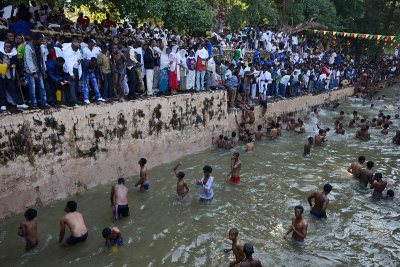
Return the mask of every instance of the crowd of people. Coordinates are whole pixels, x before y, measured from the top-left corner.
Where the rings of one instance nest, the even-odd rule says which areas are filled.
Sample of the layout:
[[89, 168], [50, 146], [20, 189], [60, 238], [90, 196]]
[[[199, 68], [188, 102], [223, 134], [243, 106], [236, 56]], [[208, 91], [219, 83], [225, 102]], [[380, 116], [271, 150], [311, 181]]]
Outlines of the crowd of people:
[[[18, 109], [44, 107], [64, 105], [74, 106], [98, 101], [105, 102], [109, 100], [134, 100], [143, 95], [151, 96], [201, 91], [215, 89], [228, 90], [229, 107], [234, 108], [243, 103], [253, 105], [260, 99], [293, 97], [303, 94], [325, 92], [334, 88], [351, 85], [361, 85], [366, 90], [373, 89], [379, 81], [393, 77], [400, 72], [398, 54], [382, 57], [378, 62], [366, 56], [357, 59], [339, 48], [332, 46], [326, 52], [318, 43], [301, 34], [290, 35], [264, 27], [248, 27], [238, 32], [213, 33], [209, 36], [197, 37], [186, 35], [181, 35], [173, 30], [164, 29], [160, 26], [144, 23], [141, 27], [133, 26], [127, 22], [119, 25], [108, 16], [100, 23], [91, 23], [89, 18], [80, 13], [76, 22], [71, 26], [71, 22], [66, 18], [62, 10], [52, 11], [45, 5], [39, 5], [32, 1], [30, 7], [16, 9], [12, 5], [4, 8], [10, 27], [0, 39], [0, 64], [7, 64], [0, 73], [0, 103], [1, 111], [7, 111], [7, 106], [14, 106]], [[84, 34], [81, 39], [76, 36], [66, 37], [60, 33], [43, 35], [42, 33], [25, 31], [19, 22], [30, 18], [29, 24], [35, 23], [35, 29], [57, 25], [63, 28], [66, 20], [70, 31]], [[222, 58], [223, 48], [234, 49], [233, 58]], [[99, 37], [98, 31], [104, 34], [105, 38]], [[219, 53], [215, 54], [212, 48], [219, 49]]]

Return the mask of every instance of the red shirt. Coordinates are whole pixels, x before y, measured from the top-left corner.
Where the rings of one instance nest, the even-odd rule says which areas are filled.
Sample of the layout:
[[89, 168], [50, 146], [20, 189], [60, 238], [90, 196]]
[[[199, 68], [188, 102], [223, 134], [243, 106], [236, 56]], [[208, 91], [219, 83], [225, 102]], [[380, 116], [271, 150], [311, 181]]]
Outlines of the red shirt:
[[198, 55], [197, 61], [197, 65], [196, 70], [198, 71], [202, 71], [206, 69], [205, 65], [202, 65], [203, 59], [201, 59]]

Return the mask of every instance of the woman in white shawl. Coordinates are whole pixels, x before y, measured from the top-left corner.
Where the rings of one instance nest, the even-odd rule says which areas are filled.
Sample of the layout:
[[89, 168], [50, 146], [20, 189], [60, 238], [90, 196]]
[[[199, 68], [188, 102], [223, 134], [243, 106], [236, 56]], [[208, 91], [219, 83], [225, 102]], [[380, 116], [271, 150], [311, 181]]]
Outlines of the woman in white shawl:
[[195, 72], [196, 66], [196, 60], [194, 56], [195, 54], [193, 50], [192, 49], [189, 53], [189, 56], [187, 57], [186, 64], [187, 68], [188, 68], [186, 80], [186, 88], [189, 90], [193, 90], [195, 86], [195, 80], [196, 70]]
[[169, 81], [169, 86], [171, 89], [171, 95], [175, 95], [176, 93], [176, 91], [179, 87], [179, 60], [180, 62], [179, 54], [177, 54], [177, 52], [178, 46], [174, 46], [172, 49], [172, 51], [169, 55], [170, 66]]
[[170, 49], [167, 45], [166, 47], [164, 47], [160, 57], [160, 66], [159, 85], [159, 92], [165, 92], [168, 90], [169, 78], [169, 73], [168, 75], [169, 67], [168, 69], [170, 61], [169, 60]]
[[187, 69], [186, 62], [186, 50], [183, 48], [182, 47], [179, 51], [180, 62], [179, 63], [180, 67], [179, 88], [181, 90], [186, 90]]

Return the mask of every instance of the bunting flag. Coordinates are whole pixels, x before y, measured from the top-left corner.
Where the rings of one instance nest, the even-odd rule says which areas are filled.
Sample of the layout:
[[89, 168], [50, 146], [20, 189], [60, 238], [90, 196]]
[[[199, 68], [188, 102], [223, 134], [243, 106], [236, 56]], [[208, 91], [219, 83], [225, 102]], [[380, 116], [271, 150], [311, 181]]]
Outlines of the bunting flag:
[[336, 31], [332, 31], [313, 29], [308, 29], [307, 31], [311, 33], [325, 35], [335, 36], [348, 37], [361, 39], [381, 41], [386, 44], [388, 45], [392, 45], [394, 43], [400, 43], [400, 39], [399, 36], [381, 35], [372, 34], [352, 33]]

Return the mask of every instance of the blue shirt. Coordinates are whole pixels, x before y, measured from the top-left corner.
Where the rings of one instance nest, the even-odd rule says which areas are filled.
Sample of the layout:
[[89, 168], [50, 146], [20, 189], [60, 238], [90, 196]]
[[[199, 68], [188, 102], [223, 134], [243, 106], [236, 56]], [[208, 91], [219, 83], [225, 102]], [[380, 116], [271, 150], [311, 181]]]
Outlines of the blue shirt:
[[56, 60], [49, 60], [47, 61], [46, 62], [47, 74], [48, 74], [52, 81], [57, 83], [63, 80], [63, 78], [59, 75], [59, 71]]
[[205, 41], [205, 43], [201, 44], [206, 47], [207, 51], [208, 51], [209, 57], [211, 57], [213, 53], [212, 52], [212, 44], [211, 43], [207, 44]]

